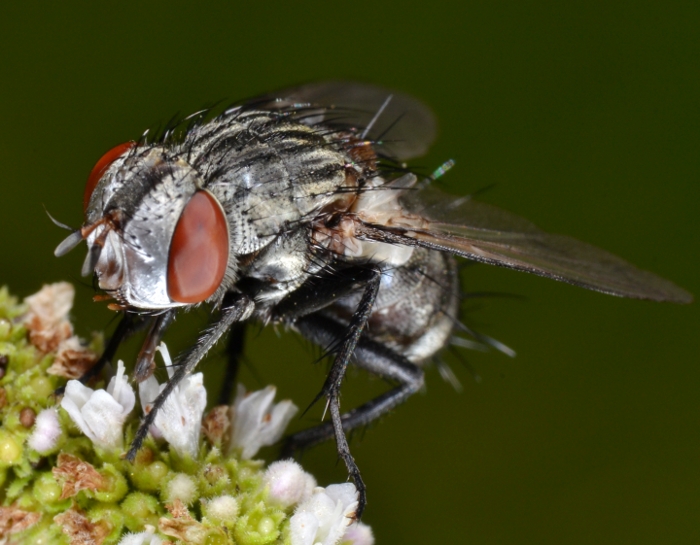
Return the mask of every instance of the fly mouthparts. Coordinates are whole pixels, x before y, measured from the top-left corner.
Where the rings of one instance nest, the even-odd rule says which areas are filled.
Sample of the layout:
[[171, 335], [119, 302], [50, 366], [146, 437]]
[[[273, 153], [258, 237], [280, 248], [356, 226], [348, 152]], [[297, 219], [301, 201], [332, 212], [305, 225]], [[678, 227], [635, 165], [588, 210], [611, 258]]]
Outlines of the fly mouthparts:
[[93, 244], [90, 248], [83, 264], [81, 271], [81, 275], [84, 277], [91, 275], [94, 270], [102, 250], [102, 246], [98, 244]]
[[69, 252], [79, 244], [83, 239], [83, 235], [81, 229], [78, 229], [74, 231], [59, 244], [54, 251], [54, 255], [57, 257], [61, 257]]

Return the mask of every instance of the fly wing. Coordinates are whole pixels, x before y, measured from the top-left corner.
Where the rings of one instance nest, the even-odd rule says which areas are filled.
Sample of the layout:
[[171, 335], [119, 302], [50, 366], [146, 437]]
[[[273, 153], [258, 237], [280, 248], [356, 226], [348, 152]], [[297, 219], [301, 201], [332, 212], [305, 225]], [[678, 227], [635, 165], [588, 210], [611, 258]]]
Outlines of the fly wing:
[[246, 106], [287, 111], [300, 122], [310, 125], [323, 124], [332, 128], [353, 129], [364, 138], [374, 141], [377, 151], [394, 160], [402, 161], [424, 155], [436, 137], [436, 122], [430, 109], [415, 98], [377, 86], [355, 82], [327, 81], [281, 90], [249, 101]]
[[404, 209], [425, 219], [421, 228], [384, 227], [377, 225], [364, 225], [374, 234], [365, 234], [366, 238], [439, 249], [473, 260], [523, 271], [613, 295], [632, 298], [685, 303], [692, 301], [692, 295], [669, 281], [649, 272], [641, 270], [613, 254], [566, 236], [546, 233], [527, 220], [492, 206], [475, 201], [468, 197], [458, 198], [444, 194], [433, 188], [417, 191], [405, 191], [400, 200]]

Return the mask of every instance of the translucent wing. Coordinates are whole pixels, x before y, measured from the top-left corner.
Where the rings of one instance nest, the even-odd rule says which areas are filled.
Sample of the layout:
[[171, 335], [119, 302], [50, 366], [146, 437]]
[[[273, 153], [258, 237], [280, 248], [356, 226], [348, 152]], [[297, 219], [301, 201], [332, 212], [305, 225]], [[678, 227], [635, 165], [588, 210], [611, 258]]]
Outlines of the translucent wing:
[[322, 122], [327, 126], [354, 129], [364, 137], [378, 142], [378, 151], [391, 158], [401, 161], [424, 155], [436, 137], [436, 124], [432, 112], [420, 101], [410, 96], [394, 92], [381, 87], [354, 82], [329, 81], [315, 83], [278, 91], [248, 102], [248, 106], [277, 109], [290, 111], [300, 122], [312, 125]]
[[468, 197], [458, 198], [443, 194], [432, 187], [417, 191], [405, 191], [400, 200], [405, 210], [421, 216], [426, 220], [420, 228], [385, 227], [371, 224], [362, 227], [368, 229], [364, 237], [389, 242], [418, 245], [446, 251], [474, 260], [527, 272], [613, 295], [633, 298], [686, 303], [692, 301], [692, 295], [671, 282], [649, 272], [641, 270], [608, 252], [566, 236], [546, 233], [527, 220], [492, 206], [475, 201]]

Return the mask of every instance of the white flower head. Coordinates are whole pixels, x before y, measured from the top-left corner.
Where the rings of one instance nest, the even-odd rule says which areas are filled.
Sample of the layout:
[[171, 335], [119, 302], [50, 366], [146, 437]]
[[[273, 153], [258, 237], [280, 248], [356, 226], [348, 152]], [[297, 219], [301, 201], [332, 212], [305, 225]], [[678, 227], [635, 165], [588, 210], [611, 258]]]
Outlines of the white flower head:
[[165, 498], [168, 503], [172, 503], [176, 500], [180, 500], [184, 505], [191, 505], [197, 497], [197, 485], [192, 477], [184, 473], [176, 473], [172, 478], [165, 486]]
[[41, 454], [49, 453], [56, 447], [61, 436], [62, 430], [60, 425], [56, 408], [49, 408], [40, 412], [36, 417], [34, 429], [28, 440], [28, 446]]
[[268, 467], [263, 477], [263, 481], [268, 488], [269, 497], [274, 502], [285, 508], [298, 504], [306, 500], [310, 497], [317, 485], [315, 478], [310, 474], [305, 472], [298, 463], [293, 460], [282, 460], [273, 463]]
[[284, 400], [278, 403], [273, 403], [276, 392], [275, 386], [269, 386], [262, 390], [246, 393], [245, 387], [239, 384], [237, 388], [237, 393], [232, 410], [233, 414], [232, 423], [233, 430], [229, 450], [240, 449], [242, 458], [249, 459], [253, 457], [261, 447], [273, 445], [280, 439], [289, 422], [299, 409], [289, 400]]
[[349, 543], [353, 545], [374, 545], [374, 537], [370, 526], [357, 521], [349, 526], [342, 538], [342, 543]]
[[118, 545], [160, 545], [163, 543], [163, 539], [155, 535], [155, 528], [150, 525], [145, 525], [146, 530], [143, 532], [127, 534], [119, 541]]
[[123, 448], [123, 424], [135, 405], [135, 396], [134, 392], [126, 380], [123, 361], [119, 360], [118, 364], [117, 373], [111, 380], [106, 390], [101, 389], [96, 391], [84, 385], [77, 380], [68, 381], [61, 405], [84, 434], [90, 438], [95, 445], [106, 450], [113, 450]]
[[351, 483], [330, 485], [325, 489], [320, 487], [316, 488], [311, 497], [298, 506], [290, 521], [291, 545], [335, 545], [341, 541], [353, 519], [358, 504], [356, 487]]
[[[156, 415], [151, 431], [156, 436], [160, 435], [181, 455], [196, 456], [199, 446], [202, 419], [207, 401], [207, 394], [203, 384], [203, 376], [201, 372], [185, 377], [174, 389]], [[142, 407], [145, 413], [150, 412], [152, 404], [166, 384], [159, 385], [155, 377], [151, 376], [139, 385], [139, 395]], [[169, 377], [174, 376], [173, 363], [166, 345], [162, 342], [157, 349], [163, 358]]]
[[227, 495], [222, 495], [211, 499], [204, 504], [204, 510], [207, 517], [215, 521], [227, 523], [235, 522], [239, 509], [239, 503], [233, 496]]

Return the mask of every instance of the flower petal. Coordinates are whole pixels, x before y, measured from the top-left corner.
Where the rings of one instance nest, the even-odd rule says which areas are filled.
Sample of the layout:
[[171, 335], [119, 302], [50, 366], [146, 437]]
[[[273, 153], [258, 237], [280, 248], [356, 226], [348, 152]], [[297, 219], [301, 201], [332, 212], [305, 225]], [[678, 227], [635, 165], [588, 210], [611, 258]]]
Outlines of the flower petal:
[[319, 520], [311, 513], [302, 512], [292, 515], [290, 522], [290, 536], [292, 545], [313, 545], [319, 526]]
[[287, 400], [274, 405], [276, 390], [275, 386], [269, 386], [256, 392], [246, 393], [245, 388], [239, 384], [236, 398], [232, 409], [233, 413], [233, 430], [229, 449], [241, 449], [241, 456], [245, 459], [251, 459], [262, 446], [272, 445], [280, 439], [287, 425], [298, 409], [292, 402]]
[[40, 412], [36, 417], [34, 429], [28, 440], [28, 446], [41, 454], [47, 453], [54, 449], [57, 445], [62, 432], [56, 408], [49, 408]]
[[316, 487], [316, 481], [314, 477], [304, 471], [298, 463], [293, 460], [283, 460], [272, 463], [265, 472], [264, 479], [265, 484], [268, 488], [269, 497], [274, 502], [285, 508], [287, 508], [304, 501], [309, 498]]

